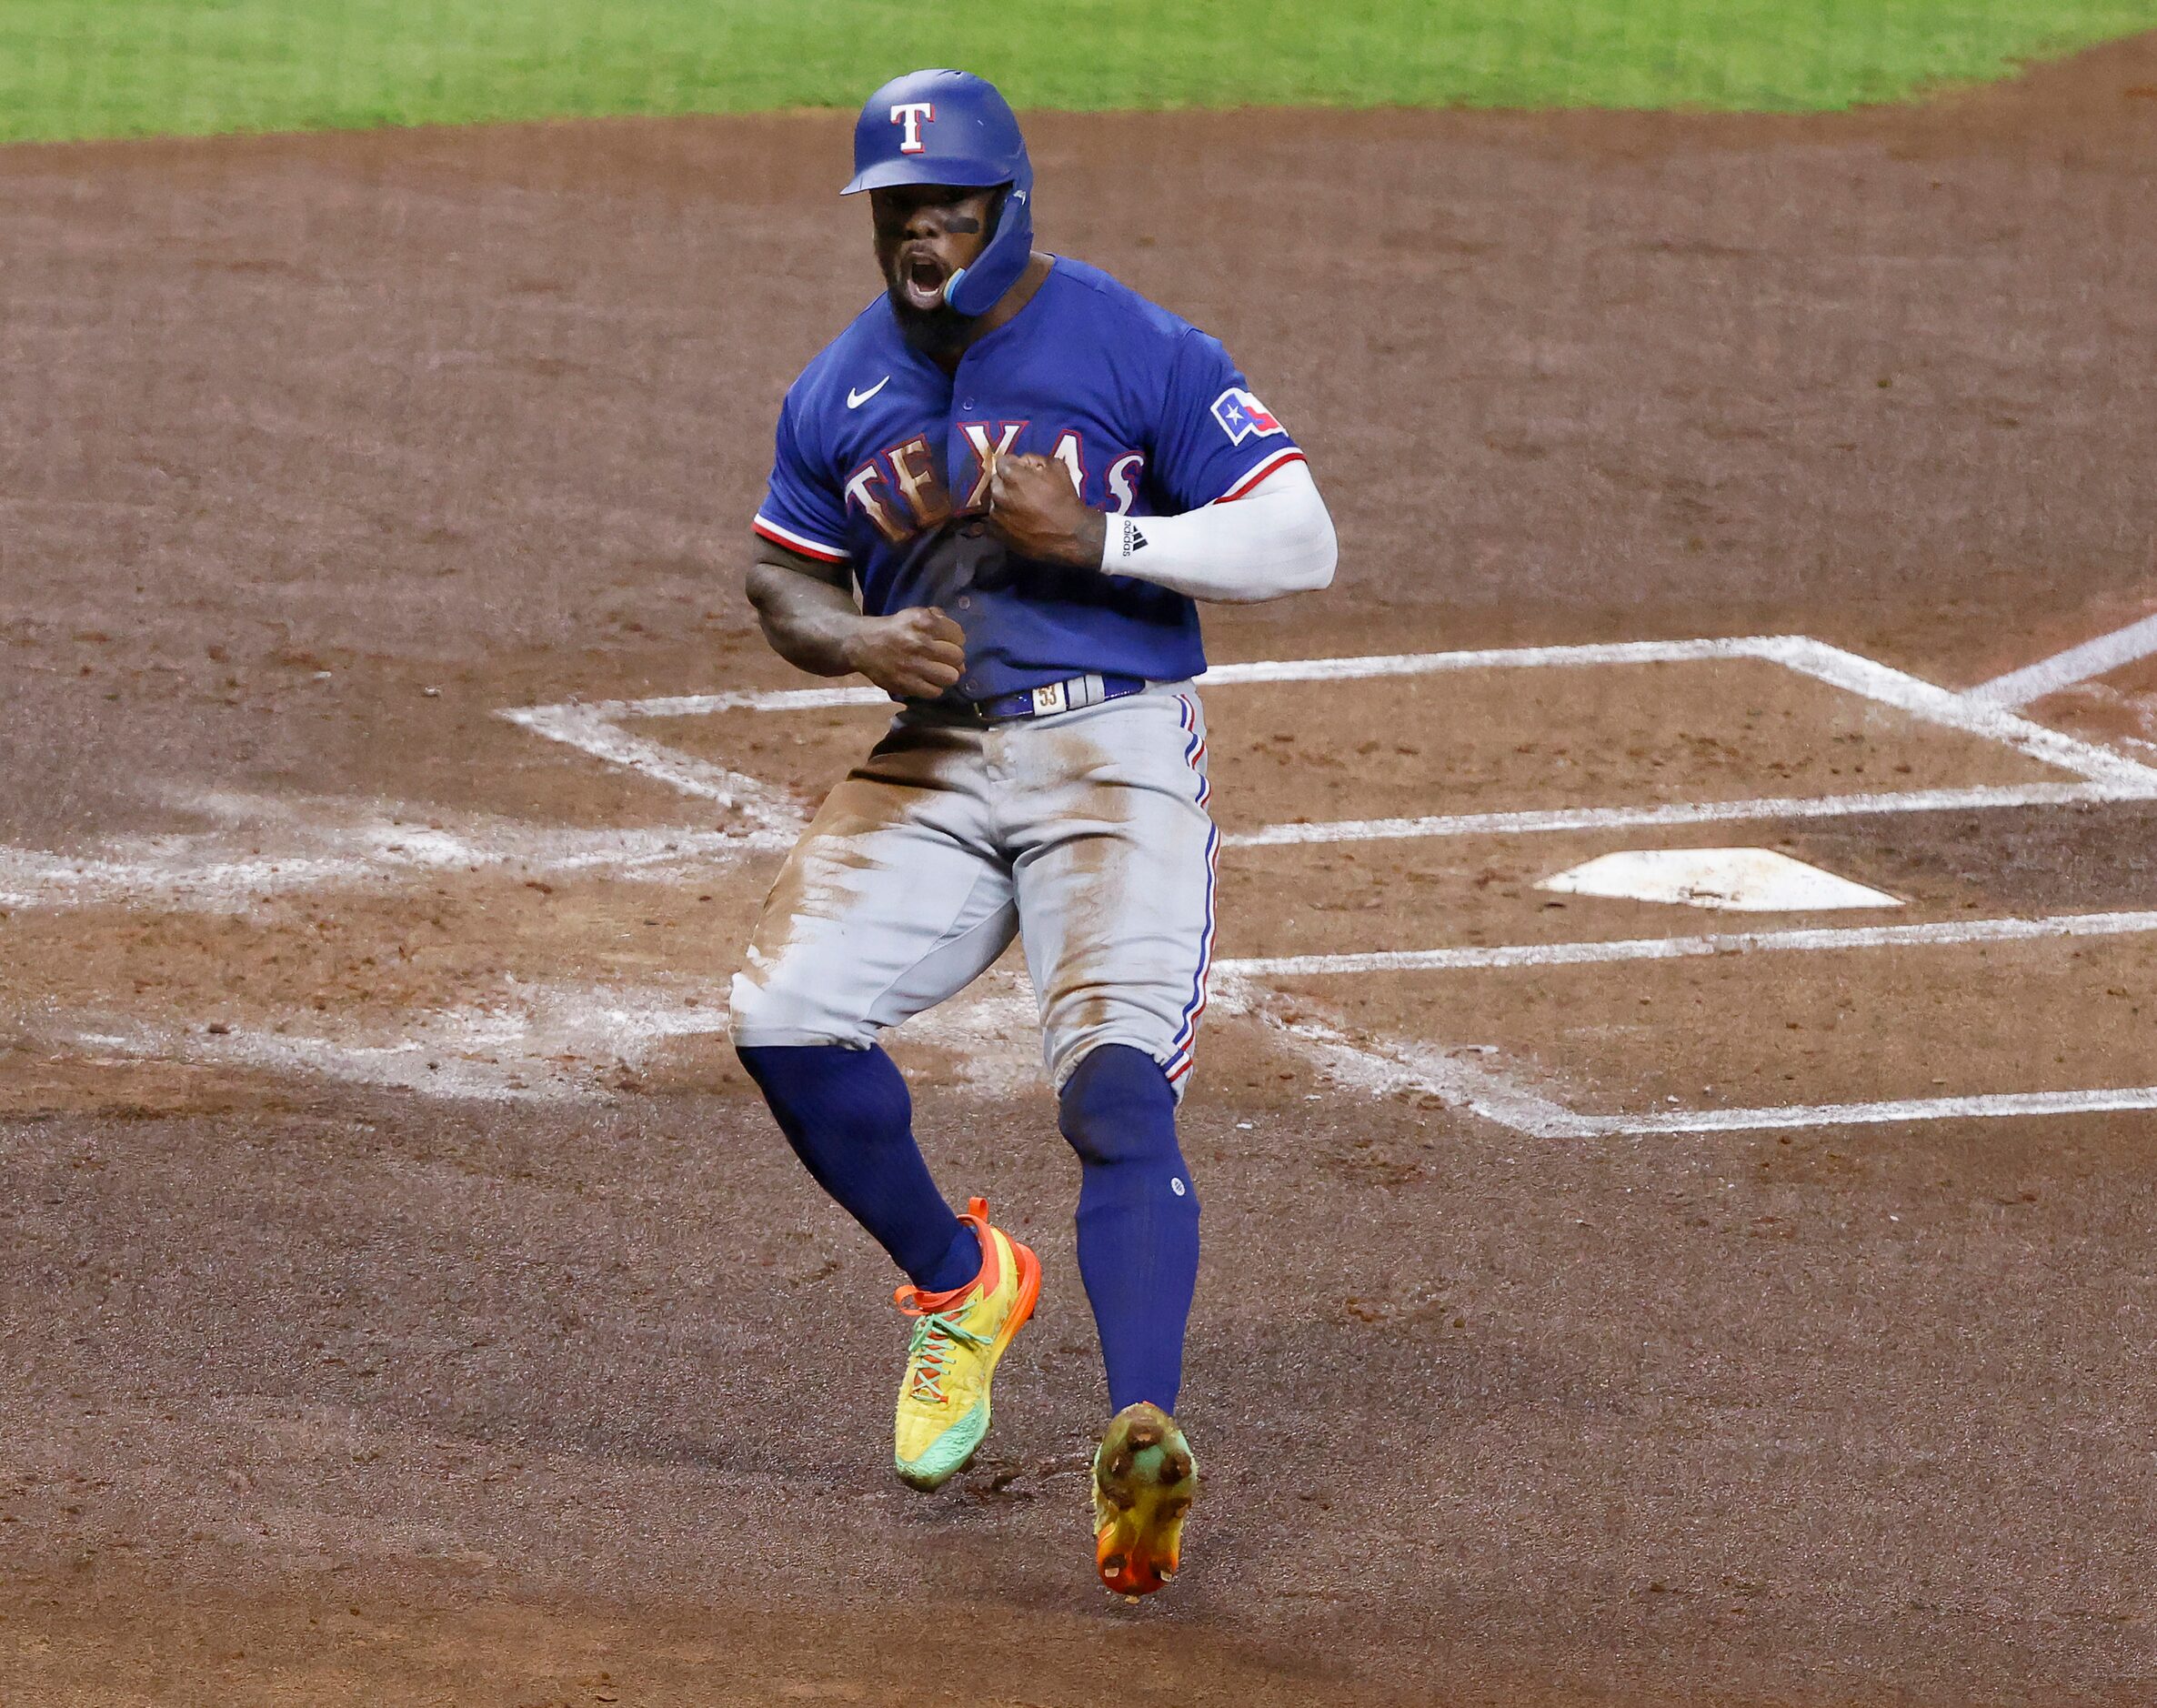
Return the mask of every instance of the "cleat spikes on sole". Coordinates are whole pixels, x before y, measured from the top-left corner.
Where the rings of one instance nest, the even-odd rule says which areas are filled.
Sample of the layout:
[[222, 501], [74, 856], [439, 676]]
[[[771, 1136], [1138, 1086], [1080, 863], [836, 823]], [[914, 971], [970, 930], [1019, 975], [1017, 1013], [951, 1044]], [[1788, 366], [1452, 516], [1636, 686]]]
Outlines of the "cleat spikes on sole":
[[1179, 1569], [1182, 1525], [1196, 1492], [1197, 1464], [1187, 1441], [1172, 1417], [1143, 1402], [1118, 1414], [1107, 1430], [1094, 1461], [1093, 1494], [1099, 1577], [1107, 1589], [1134, 1601], [1171, 1582]]

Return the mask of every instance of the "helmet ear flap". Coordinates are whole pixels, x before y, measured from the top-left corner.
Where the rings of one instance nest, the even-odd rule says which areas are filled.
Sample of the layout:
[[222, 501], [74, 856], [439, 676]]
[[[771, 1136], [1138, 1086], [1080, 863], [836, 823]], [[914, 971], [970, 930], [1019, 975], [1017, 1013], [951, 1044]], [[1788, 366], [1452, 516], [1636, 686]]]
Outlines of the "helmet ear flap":
[[1018, 282], [1031, 257], [1033, 237], [1030, 204], [1032, 183], [1031, 166], [1022, 159], [1018, 176], [1004, 187], [992, 220], [990, 240], [970, 266], [955, 272], [946, 283], [945, 302], [954, 312], [970, 318], [986, 313]]

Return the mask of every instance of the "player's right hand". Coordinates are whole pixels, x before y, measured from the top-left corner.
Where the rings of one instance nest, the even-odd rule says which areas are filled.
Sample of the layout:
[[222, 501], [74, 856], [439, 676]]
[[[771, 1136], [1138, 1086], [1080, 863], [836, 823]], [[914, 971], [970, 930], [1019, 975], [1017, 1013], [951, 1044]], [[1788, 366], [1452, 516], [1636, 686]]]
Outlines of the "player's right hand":
[[955, 685], [965, 669], [964, 631], [938, 608], [910, 608], [882, 618], [864, 618], [846, 646], [847, 663], [882, 689], [901, 698], [935, 698]]

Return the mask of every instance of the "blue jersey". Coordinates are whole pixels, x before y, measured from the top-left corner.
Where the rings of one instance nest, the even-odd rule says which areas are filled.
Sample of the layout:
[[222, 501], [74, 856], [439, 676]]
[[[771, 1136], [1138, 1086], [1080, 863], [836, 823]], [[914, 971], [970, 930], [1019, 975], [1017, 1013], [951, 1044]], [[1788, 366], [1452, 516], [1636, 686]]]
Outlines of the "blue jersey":
[[1058, 257], [1035, 296], [1014, 318], [973, 344], [951, 376], [907, 343], [890, 303], [881, 296], [809, 364], [787, 394], [777, 430], [775, 466], [754, 526], [763, 537], [818, 560], [849, 566], [865, 613], [938, 605], [966, 631], [967, 670], [952, 697], [976, 700], [1092, 672], [1180, 680], [1205, 668], [1196, 608], [1187, 598], [1139, 579], [1017, 558], [985, 530], [987, 453], [1040, 453], [1063, 462], [1089, 507], [1117, 516], [1178, 514], [1239, 496], [1300, 453], [1215, 339], [1089, 266]]

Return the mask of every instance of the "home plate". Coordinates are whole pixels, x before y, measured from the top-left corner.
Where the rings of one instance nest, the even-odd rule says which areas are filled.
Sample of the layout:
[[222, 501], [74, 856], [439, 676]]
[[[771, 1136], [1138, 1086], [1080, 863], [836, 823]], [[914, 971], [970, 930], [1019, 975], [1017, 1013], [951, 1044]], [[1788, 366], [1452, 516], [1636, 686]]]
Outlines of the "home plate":
[[1749, 911], [1797, 911], [1900, 907], [1900, 899], [1767, 849], [1730, 848], [1638, 850], [1605, 855], [1540, 881], [1538, 889], [1609, 898], [1676, 903], [1712, 909]]

